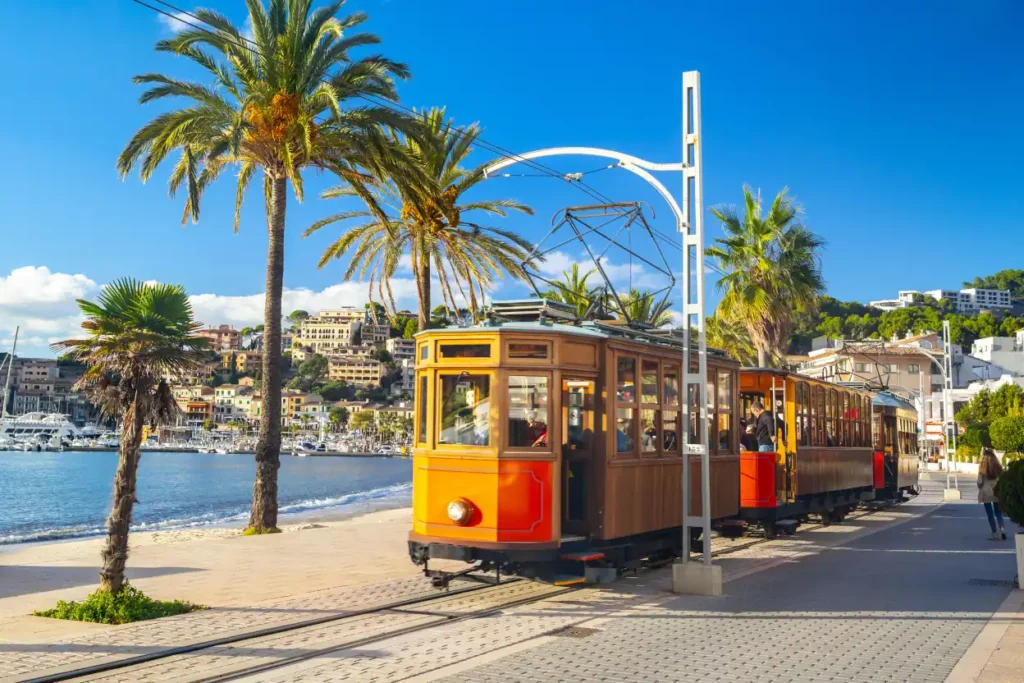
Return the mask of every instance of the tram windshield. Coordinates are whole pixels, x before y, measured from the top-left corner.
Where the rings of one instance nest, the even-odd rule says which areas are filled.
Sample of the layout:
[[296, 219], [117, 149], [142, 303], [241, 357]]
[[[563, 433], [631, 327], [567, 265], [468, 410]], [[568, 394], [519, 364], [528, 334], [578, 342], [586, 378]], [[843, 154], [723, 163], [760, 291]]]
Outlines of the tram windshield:
[[489, 422], [490, 404], [490, 375], [463, 373], [459, 375], [445, 375], [441, 376], [440, 407], [441, 425], [439, 444], [452, 445], [469, 445], [486, 446], [490, 444]]

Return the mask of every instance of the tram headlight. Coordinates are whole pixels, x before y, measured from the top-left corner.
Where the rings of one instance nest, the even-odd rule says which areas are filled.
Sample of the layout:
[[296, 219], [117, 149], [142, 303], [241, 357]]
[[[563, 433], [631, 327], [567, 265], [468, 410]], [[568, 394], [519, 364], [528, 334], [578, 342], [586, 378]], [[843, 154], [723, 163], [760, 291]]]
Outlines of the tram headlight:
[[474, 507], [472, 503], [464, 498], [457, 498], [449, 503], [447, 507], [447, 512], [450, 520], [456, 524], [461, 525], [465, 525], [469, 523], [474, 513]]

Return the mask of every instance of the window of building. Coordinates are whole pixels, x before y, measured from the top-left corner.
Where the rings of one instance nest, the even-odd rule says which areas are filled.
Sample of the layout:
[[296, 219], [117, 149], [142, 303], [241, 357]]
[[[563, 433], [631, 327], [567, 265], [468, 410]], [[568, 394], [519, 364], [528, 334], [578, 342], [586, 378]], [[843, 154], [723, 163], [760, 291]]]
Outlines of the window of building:
[[468, 358], [489, 358], [491, 354], [491, 348], [490, 344], [439, 344], [440, 357], [443, 359]]
[[549, 357], [550, 353], [550, 344], [546, 342], [537, 343], [515, 342], [509, 343], [509, 359], [545, 359]]
[[867, 371], [867, 365], [864, 363], [855, 363], [855, 371], [859, 373], [862, 373]]
[[508, 426], [510, 447], [541, 448], [547, 449], [549, 445], [548, 428], [549, 424], [548, 411], [548, 378], [544, 376], [508, 376]]
[[907, 369], [908, 373], [913, 375], [914, 374], [920, 374], [920, 364], [908, 364]]
[[468, 445], [485, 446], [489, 445], [490, 379], [488, 375], [463, 373], [459, 375], [442, 375], [438, 402], [441, 427], [438, 443], [448, 445]]

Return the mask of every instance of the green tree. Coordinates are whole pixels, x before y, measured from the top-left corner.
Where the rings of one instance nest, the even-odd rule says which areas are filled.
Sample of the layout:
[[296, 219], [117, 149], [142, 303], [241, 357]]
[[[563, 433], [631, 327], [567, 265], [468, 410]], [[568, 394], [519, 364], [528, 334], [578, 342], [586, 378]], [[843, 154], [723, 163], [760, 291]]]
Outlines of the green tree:
[[659, 300], [654, 293], [647, 290], [640, 290], [632, 288], [622, 300], [623, 311], [618, 312], [634, 322], [658, 328], [672, 323], [672, 316], [669, 310], [671, 304], [668, 299]]
[[298, 309], [289, 314], [288, 319], [294, 329], [298, 328], [301, 323], [309, 318], [310, 314], [304, 310]]
[[336, 431], [348, 424], [350, 416], [348, 408], [341, 406], [334, 406], [329, 412], [329, 422]]
[[402, 339], [413, 339], [415, 335], [419, 330], [419, 324], [417, 319], [410, 318], [405, 320], [404, 327], [402, 334]]
[[739, 325], [725, 323], [717, 315], [706, 318], [705, 332], [706, 344], [710, 347], [719, 349], [744, 366], [753, 366], [757, 361], [757, 353], [744, 327]]
[[575, 307], [577, 317], [582, 319], [593, 304], [597, 303], [600, 296], [601, 288], [588, 286], [588, 280], [597, 270], [589, 270], [581, 275], [579, 265], [574, 263], [569, 270], [563, 271], [561, 281], [555, 282], [552, 288], [543, 293], [543, 297], [550, 300], [563, 303]]
[[[419, 302], [418, 329], [427, 329], [430, 322], [432, 278], [436, 276], [445, 305], [457, 311], [456, 289], [472, 314], [477, 314], [485, 292], [506, 272], [517, 278], [526, 277], [522, 265], [533, 245], [512, 231], [489, 226], [472, 217], [478, 214], [505, 217], [510, 210], [532, 215], [532, 208], [510, 199], [464, 201], [464, 196], [483, 180], [485, 164], [468, 171], [462, 166], [482, 130], [475, 124], [456, 128], [451, 120], [446, 121], [444, 108], [433, 108], [418, 115], [419, 130], [416, 135], [394, 135], [390, 145], [400, 162], [394, 170], [376, 169], [375, 197], [364, 211], [346, 211], [317, 221], [305, 232], [306, 236], [330, 225], [356, 218], [370, 221], [348, 229], [326, 249], [318, 265], [322, 266], [351, 252], [351, 258], [343, 276], [346, 281], [355, 277], [368, 278], [371, 302], [377, 294], [392, 316], [396, 311], [391, 282], [403, 254], [410, 254]], [[327, 199], [344, 198], [359, 194], [359, 190], [349, 184], [327, 189], [322, 196]]]
[[298, 367], [298, 378], [301, 382], [301, 388], [307, 392], [322, 384], [328, 373], [329, 365], [329, 361], [325, 356], [318, 354], [313, 354], [300, 363]]
[[1001, 451], [1018, 454], [1024, 452], [1024, 417], [1014, 416], [1010, 417], [1003, 417], [993, 420], [989, 428], [991, 439], [992, 447]]
[[352, 415], [349, 420], [350, 429], [364, 431], [375, 424], [375, 420], [374, 411], [364, 409]]
[[726, 236], [707, 249], [705, 254], [717, 260], [725, 274], [717, 284], [723, 295], [716, 314], [727, 322], [745, 326], [758, 355], [758, 364], [763, 365], [785, 353], [795, 314], [816, 309], [819, 294], [825, 289], [821, 273], [819, 252], [825, 241], [799, 223], [800, 208], [787, 198], [785, 189], [776, 196], [767, 214], [763, 214], [760, 195], [755, 197], [749, 187], [744, 187], [745, 215], [742, 219], [733, 208], [716, 207], [711, 210], [722, 223]]
[[143, 103], [171, 97], [189, 99], [192, 105], [162, 113], [135, 133], [116, 163], [122, 178], [138, 166], [144, 183], [171, 152], [181, 153], [170, 175], [170, 195], [184, 188], [186, 197], [183, 221], [199, 221], [201, 195], [227, 167], [238, 167], [234, 223], [237, 232], [243, 198], [252, 179], [262, 171], [268, 234], [264, 334], [262, 417], [256, 451], [257, 470], [249, 526], [251, 534], [277, 530], [277, 474], [280, 463], [280, 362], [285, 218], [289, 182], [299, 202], [303, 197], [302, 171], [310, 167], [332, 171], [343, 181], [359, 185], [364, 177], [354, 166], [380, 163], [381, 125], [405, 125], [404, 119], [385, 107], [367, 106], [362, 97], [397, 99], [393, 78], [407, 78], [407, 67], [380, 56], [352, 59], [351, 49], [380, 42], [374, 35], [349, 32], [368, 18], [362, 12], [338, 19], [342, 2], [334, 2], [314, 11], [311, 1], [270, 0], [268, 8], [258, 0], [247, 0], [252, 43], [223, 14], [199, 8], [193, 14], [210, 28], [190, 28], [156, 44], [156, 50], [188, 58], [211, 78], [212, 86], [153, 73], [135, 76], [134, 83], [149, 86], [139, 100]]
[[1012, 301], [1024, 301], [1024, 270], [1018, 269], [1008, 269], [999, 271], [993, 275], [984, 277], [977, 277], [972, 281], [963, 283], [964, 288], [1006, 289], [1010, 291]]
[[194, 369], [205, 353], [208, 341], [195, 333], [202, 327], [194, 321], [190, 302], [184, 289], [179, 286], [162, 284], [150, 285], [131, 279], [122, 279], [104, 287], [95, 303], [79, 300], [79, 307], [85, 318], [82, 324], [84, 337], [54, 343], [52, 348], [86, 364], [89, 368], [76, 385], [76, 390], [88, 392], [107, 418], [120, 416], [122, 423], [119, 457], [114, 481], [112, 509], [107, 521], [107, 536], [102, 553], [101, 588], [117, 596], [125, 584], [125, 567], [128, 555], [128, 537], [134, 503], [143, 426], [171, 423], [176, 417], [179, 409], [165, 377], [179, 377]]
[[210, 431], [215, 430], [216, 426], [213, 420], [207, 419], [203, 421], [202, 428], [203, 430]]

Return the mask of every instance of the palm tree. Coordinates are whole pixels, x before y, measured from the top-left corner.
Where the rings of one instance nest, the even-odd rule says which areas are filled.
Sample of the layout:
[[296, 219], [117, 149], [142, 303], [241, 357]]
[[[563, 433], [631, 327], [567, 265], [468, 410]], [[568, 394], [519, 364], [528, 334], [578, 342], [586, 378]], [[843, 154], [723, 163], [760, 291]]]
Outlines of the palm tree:
[[[451, 119], [445, 120], [445, 108], [433, 108], [416, 115], [418, 126], [414, 135], [392, 134], [394, 167], [377, 169], [374, 195], [365, 211], [347, 211], [318, 220], [305, 233], [306, 237], [326, 226], [356, 218], [371, 220], [346, 230], [324, 253], [319, 263], [321, 267], [353, 250], [344, 280], [368, 278], [371, 303], [377, 294], [391, 316], [396, 310], [390, 282], [403, 255], [409, 252], [419, 300], [418, 321], [420, 331], [428, 328], [431, 319], [431, 275], [437, 278], [445, 307], [456, 312], [460, 306], [455, 294], [456, 288], [472, 314], [478, 314], [486, 289], [507, 272], [516, 278], [526, 277], [522, 266], [533, 245], [513, 232], [482, 224], [479, 219], [467, 220], [477, 214], [505, 217], [510, 210], [532, 215], [532, 209], [511, 199], [460, 202], [464, 195], [484, 179], [483, 171], [487, 163], [469, 171], [461, 167], [482, 131], [476, 123], [456, 129]], [[363, 189], [351, 183], [326, 190], [321, 197], [331, 199], [360, 195]]]
[[150, 285], [131, 279], [124, 279], [105, 286], [96, 303], [80, 300], [78, 304], [85, 318], [81, 326], [86, 336], [54, 343], [52, 348], [88, 365], [88, 369], [75, 388], [89, 393], [107, 418], [121, 416], [122, 424], [119, 459], [114, 482], [112, 509], [107, 521], [107, 539], [102, 553], [101, 588], [117, 595], [124, 585], [129, 533], [134, 502], [143, 426], [172, 422], [178, 414], [178, 407], [167, 380], [179, 377], [195, 368], [204, 355], [208, 342], [195, 334], [201, 327], [194, 319], [187, 294], [181, 286], [161, 284]]
[[299, 202], [303, 197], [302, 170], [307, 168], [328, 169], [345, 181], [359, 185], [364, 175], [354, 168], [360, 159], [372, 164], [387, 163], [380, 125], [402, 126], [406, 120], [385, 107], [364, 106], [361, 97], [397, 99], [393, 78], [408, 78], [407, 67], [378, 55], [354, 61], [349, 55], [350, 49], [380, 42], [376, 35], [346, 33], [367, 19], [363, 13], [337, 18], [344, 0], [336, 0], [314, 11], [311, 0], [271, 0], [266, 8], [261, 0], [246, 0], [253, 35], [251, 42], [225, 16], [210, 10], [195, 10], [193, 15], [210, 29], [191, 28], [156, 44], [156, 50], [185, 57], [208, 73], [214, 83], [207, 85], [153, 73], [136, 76], [133, 82], [150, 86], [139, 100], [144, 103], [172, 96], [190, 100], [189, 106], [161, 114], [137, 131], [118, 158], [117, 167], [123, 178], [138, 166], [144, 183], [172, 151], [181, 154], [170, 175], [170, 195], [184, 188], [186, 195], [183, 220], [199, 221], [201, 195], [228, 166], [238, 167], [234, 225], [237, 233], [243, 197], [255, 174], [262, 172], [268, 234], [263, 371], [262, 415], [256, 452], [257, 469], [249, 527], [250, 534], [274, 531], [277, 523], [277, 472], [280, 462], [280, 401], [281, 309], [287, 188], [289, 182]]
[[733, 208], [713, 208], [712, 212], [722, 223], [727, 238], [718, 240], [704, 252], [717, 260], [725, 274], [717, 284], [724, 295], [717, 310], [724, 322], [743, 325], [756, 349], [758, 366], [764, 366], [783, 355], [795, 314], [816, 310], [818, 296], [825, 288], [818, 252], [825, 244], [824, 240], [803, 226], [798, 219], [802, 210], [787, 197], [785, 188], [774, 199], [767, 215], [763, 215], [760, 193], [755, 198], [749, 187], [744, 187], [745, 216], [741, 219]]
[[725, 323], [719, 315], [714, 315], [707, 318], [705, 324], [706, 345], [720, 350], [744, 366], [753, 366], [757, 361], [757, 353], [745, 328], [738, 324]]
[[559, 282], [553, 282], [553, 288], [542, 294], [544, 298], [576, 307], [576, 317], [583, 318], [592, 305], [599, 300], [602, 290], [598, 287], [588, 287], [587, 279], [597, 271], [589, 270], [581, 276], [578, 264], [574, 263], [570, 269], [562, 273], [563, 279]]
[[656, 327], [667, 325], [672, 322], [672, 316], [668, 309], [671, 304], [667, 299], [659, 301], [655, 293], [645, 290], [630, 289], [629, 293], [623, 299], [622, 303], [623, 309], [622, 313], [631, 321]]

